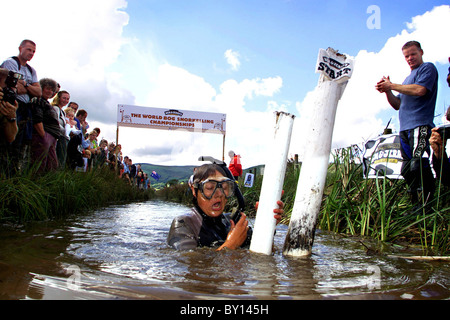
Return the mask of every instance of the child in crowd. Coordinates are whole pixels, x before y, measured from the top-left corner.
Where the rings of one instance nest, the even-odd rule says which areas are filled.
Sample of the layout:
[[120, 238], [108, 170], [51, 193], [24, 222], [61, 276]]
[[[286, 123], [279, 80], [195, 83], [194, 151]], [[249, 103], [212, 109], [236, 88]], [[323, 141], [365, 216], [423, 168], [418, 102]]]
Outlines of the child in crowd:
[[66, 125], [65, 127], [66, 131], [66, 135], [70, 137], [70, 133], [77, 134], [81, 133], [81, 131], [76, 129], [76, 121], [74, 120], [75, 116], [75, 112], [74, 111], [71, 107], [68, 107], [64, 109], [64, 111], [66, 115]]

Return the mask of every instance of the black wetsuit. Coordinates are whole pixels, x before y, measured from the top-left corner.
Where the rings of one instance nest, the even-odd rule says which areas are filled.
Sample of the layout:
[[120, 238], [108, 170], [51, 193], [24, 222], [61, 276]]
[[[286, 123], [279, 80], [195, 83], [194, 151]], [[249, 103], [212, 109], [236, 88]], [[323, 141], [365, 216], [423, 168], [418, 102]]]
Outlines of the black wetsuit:
[[[216, 218], [208, 216], [198, 207], [193, 207], [190, 213], [175, 218], [172, 223], [167, 240], [167, 243], [172, 247], [178, 250], [190, 250], [199, 247], [218, 247], [224, 243], [230, 229], [231, 225], [229, 214], [223, 214]], [[247, 239], [242, 246], [249, 246], [251, 233], [249, 231]]]

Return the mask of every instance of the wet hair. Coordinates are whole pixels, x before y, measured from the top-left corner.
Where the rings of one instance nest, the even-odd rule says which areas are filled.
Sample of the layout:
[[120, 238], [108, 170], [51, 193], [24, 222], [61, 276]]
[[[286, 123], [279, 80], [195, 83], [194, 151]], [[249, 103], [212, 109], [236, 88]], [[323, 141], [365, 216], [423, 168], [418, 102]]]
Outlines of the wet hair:
[[223, 168], [216, 164], [205, 164], [201, 166], [196, 169], [193, 179], [194, 184], [202, 181], [207, 179], [209, 176], [214, 175], [216, 171], [217, 171], [225, 177], [228, 177], [223, 169]]
[[422, 50], [421, 45], [418, 41], [409, 41], [403, 45], [402, 50], [404, 50], [410, 47], [415, 46], [420, 50]]
[[[214, 175], [216, 171], [217, 171], [225, 177], [228, 177], [223, 169], [223, 168], [216, 164], [205, 164], [201, 166], [196, 168], [193, 179], [193, 184], [195, 187], [195, 184], [205, 180], [210, 176]], [[192, 200], [194, 206], [201, 212], [201, 210], [197, 203], [198, 188], [194, 188], [195, 195]]]

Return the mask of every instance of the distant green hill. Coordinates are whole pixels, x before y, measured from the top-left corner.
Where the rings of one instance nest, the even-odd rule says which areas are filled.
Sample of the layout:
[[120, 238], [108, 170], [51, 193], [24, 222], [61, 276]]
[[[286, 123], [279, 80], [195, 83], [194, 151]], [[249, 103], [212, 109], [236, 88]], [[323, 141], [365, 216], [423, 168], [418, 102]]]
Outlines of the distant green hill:
[[197, 166], [168, 166], [158, 165], [143, 163], [141, 166], [142, 170], [150, 176], [152, 171], [156, 171], [160, 176], [159, 182], [152, 178], [150, 178], [151, 184], [153, 187], [157, 187], [159, 185], [165, 185], [168, 181], [176, 179], [180, 182], [187, 182], [193, 172], [193, 169]]
[[[145, 172], [150, 176], [153, 170], [155, 171], [161, 176], [158, 182], [154, 178], [150, 178], [151, 183], [152, 187], [156, 188], [160, 188], [164, 186], [168, 182], [172, 180], [178, 180], [178, 182], [187, 182], [193, 173], [193, 169], [197, 166], [171, 166], [157, 165], [145, 163], [141, 163], [141, 169]], [[251, 170], [254, 173], [261, 174], [262, 169], [264, 165], [248, 168], [243, 170], [243, 175]]]

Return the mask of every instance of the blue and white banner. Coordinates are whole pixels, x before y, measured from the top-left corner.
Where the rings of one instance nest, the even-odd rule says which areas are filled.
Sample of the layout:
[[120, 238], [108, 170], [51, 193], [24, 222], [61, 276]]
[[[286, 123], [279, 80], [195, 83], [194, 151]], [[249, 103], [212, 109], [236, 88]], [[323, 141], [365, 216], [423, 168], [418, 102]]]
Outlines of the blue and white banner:
[[226, 114], [185, 110], [145, 107], [130, 105], [118, 105], [117, 122], [117, 126], [136, 127], [169, 130], [183, 130], [195, 132], [225, 134], [226, 130]]

